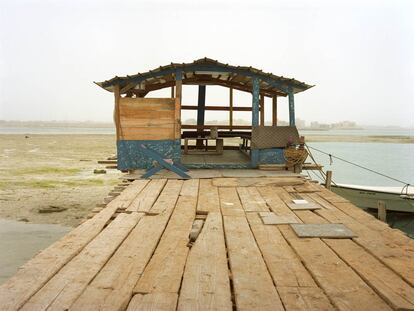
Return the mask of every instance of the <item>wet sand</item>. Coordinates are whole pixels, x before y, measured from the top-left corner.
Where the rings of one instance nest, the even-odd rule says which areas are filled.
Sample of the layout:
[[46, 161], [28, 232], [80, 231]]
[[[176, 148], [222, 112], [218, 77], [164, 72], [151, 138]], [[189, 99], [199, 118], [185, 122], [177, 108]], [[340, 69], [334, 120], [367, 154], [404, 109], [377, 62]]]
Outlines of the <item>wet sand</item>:
[[17, 221], [0, 219], [0, 284], [2, 283], [11, 276], [16, 273], [17, 269], [41, 250], [44, 249], [71, 230], [72, 228], [59, 225], [41, 224], [29, 224]]
[[[29, 139], [23, 135], [0, 135], [0, 218], [17, 220], [34, 223], [61, 224], [67, 226], [76, 226], [87, 216], [97, 203], [102, 203], [104, 198], [118, 181], [122, 173], [115, 170], [107, 170], [107, 174], [94, 174], [93, 169], [105, 167], [96, 163], [99, 159], [105, 159], [109, 156], [115, 154], [115, 138], [111, 135], [29, 135]], [[42, 213], [38, 211], [54, 207], [62, 212]]]

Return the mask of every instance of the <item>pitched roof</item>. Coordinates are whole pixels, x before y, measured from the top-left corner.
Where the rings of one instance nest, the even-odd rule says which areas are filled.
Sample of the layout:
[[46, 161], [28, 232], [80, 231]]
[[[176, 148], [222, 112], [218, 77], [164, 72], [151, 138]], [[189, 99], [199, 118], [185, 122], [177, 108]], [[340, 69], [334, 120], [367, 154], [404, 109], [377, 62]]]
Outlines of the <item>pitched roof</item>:
[[121, 89], [121, 93], [126, 93], [130, 92], [142, 96], [151, 91], [156, 90], [175, 85], [175, 81], [176, 75], [182, 75], [182, 80], [183, 84], [193, 84], [220, 85], [244, 91], [251, 92], [252, 88], [253, 79], [257, 77], [260, 81], [260, 93], [269, 96], [286, 96], [290, 90], [294, 93], [299, 93], [314, 86], [297, 80], [281, 76], [277, 76], [271, 73], [266, 73], [261, 70], [252, 67], [236, 66], [221, 63], [215, 60], [207, 58], [203, 58], [190, 63], [174, 63], [151, 70], [147, 72], [124, 77], [117, 77], [101, 82], [94, 82], [98, 85], [108, 91], [113, 92], [115, 85], [119, 84]]

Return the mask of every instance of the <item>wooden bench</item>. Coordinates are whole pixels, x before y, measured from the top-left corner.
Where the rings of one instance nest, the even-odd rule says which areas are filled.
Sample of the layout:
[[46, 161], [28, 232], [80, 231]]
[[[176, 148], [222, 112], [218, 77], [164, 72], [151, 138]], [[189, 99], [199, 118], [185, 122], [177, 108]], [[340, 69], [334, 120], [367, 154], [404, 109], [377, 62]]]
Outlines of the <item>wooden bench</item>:
[[[223, 154], [223, 138], [219, 138], [197, 137], [187, 137], [189, 138], [184, 138], [184, 154], [215, 154], [219, 155]], [[189, 151], [188, 144], [189, 139], [190, 140], [195, 140], [196, 142], [196, 146], [198, 146], [202, 145], [203, 147], [203, 151], [200, 151], [200, 149], [196, 149], [196, 151]], [[216, 143], [215, 144], [215, 151], [209, 151], [208, 148], [208, 141], [213, 139]]]

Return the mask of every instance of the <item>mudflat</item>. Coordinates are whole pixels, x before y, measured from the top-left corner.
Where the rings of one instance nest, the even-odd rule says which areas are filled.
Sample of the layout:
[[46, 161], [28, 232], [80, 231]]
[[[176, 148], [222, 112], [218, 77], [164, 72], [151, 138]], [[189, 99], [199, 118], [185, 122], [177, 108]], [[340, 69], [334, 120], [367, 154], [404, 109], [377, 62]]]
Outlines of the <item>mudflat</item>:
[[116, 153], [116, 144], [114, 135], [33, 135], [8, 134], [0, 136], [0, 218], [3, 218], [36, 223], [58, 224], [75, 227], [87, 216], [97, 203], [101, 203], [111, 189], [117, 184], [122, 173], [113, 169], [108, 169], [106, 174], [94, 174], [94, 169], [105, 167], [96, 162]]

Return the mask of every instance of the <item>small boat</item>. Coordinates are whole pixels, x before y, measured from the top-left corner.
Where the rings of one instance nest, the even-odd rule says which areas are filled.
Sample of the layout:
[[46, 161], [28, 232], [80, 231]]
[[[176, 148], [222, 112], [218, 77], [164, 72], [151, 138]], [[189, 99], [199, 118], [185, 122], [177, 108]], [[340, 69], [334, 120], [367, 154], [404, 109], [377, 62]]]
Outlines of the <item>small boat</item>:
[[402, 188], [400, 187], [384, 187], [343, 184], [336, 184], [332, 186], [332, 191], [349, 200], [356, 205], [364, 209], [377, 209], [378, 201], [384, 201], [387, 211], [405, 212], [414, 213], [414, 187], [410, 186]]

